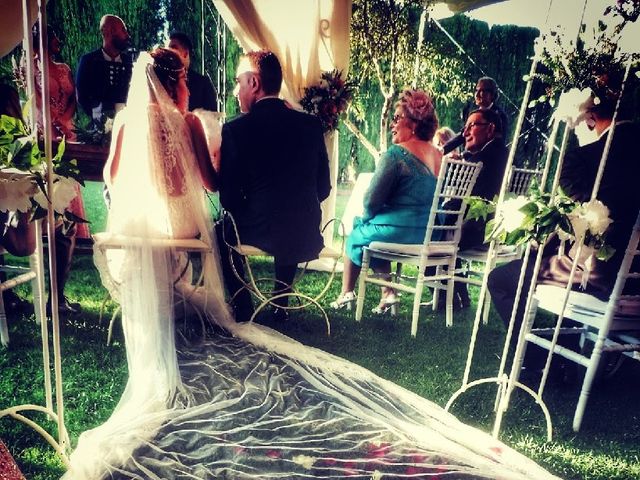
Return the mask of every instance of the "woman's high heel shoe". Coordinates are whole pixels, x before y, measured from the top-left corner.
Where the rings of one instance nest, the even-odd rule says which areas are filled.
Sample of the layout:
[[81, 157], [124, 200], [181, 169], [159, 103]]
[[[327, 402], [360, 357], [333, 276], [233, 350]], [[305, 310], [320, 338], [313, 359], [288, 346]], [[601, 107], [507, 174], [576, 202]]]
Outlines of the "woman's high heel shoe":
[[348, 310], [352, 309], [353, 305], [356, 301], [356, 296], [354, 292], [350, 291], [351, 292], [346, 292], [339, 295], [340, 296], [330, 304], [331, 308], [338, 310], [344, 308]]
[[372, 309], [372, 313], [377, 314], [386, 314], [389, 310], [393, 314], [395, 314], [395, 310], [400, 300], [395, 294], [389, 294], [383, 299], [381, 301], [378, 306]]

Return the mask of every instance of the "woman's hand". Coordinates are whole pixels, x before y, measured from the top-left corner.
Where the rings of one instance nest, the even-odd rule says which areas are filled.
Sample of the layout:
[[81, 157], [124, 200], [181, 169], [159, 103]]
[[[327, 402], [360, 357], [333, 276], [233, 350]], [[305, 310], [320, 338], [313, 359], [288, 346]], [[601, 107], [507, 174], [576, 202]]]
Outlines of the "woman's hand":
[[200, 175], [202, 183], [207, 190], [212, 191], [217, 191], [218, 187], [218, 175], [214, 167], [213, 160], [210, 155], [203, 126], [199, 118], [189, 111], [184, 118], [189, 128]]

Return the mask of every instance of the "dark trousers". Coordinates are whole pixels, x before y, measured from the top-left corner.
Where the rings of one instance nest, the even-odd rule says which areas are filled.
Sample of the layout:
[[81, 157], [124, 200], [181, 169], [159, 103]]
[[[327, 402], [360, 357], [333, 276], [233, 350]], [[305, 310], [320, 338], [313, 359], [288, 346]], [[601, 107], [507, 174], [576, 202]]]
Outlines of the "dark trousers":
[[[488, 287], [494, 306], [507, 330], [516, 296], [518, 282], [523, 262], [522, 260], [516, 260], [494, 268], [489, 275], [488, 282]], [[510, 346], [515, 349], [520, 331], [529, 290], [531, 283], [535, 259], [535, 251], [532, 251], [526, 267], [524, 280], [514, 322], [514, 327]], [[547, 356], [547, 350], [534, 344], [528, 344], [526, 354], [523, 365], [528, 369], [539, 369], [543, 367]], [[567, 335], [558, 337], [558, 344], [574, 350], [577, 346], [577, 335]], [[577, 323], [565, 318], [562, 325], [566, 327], [577, 325]]]
[[58, 297], [60, 301], [64, 301], [64, 290], [70, 273], [76, 241], [77, 224], [73, 223], [65, 227], [62, 223], [56, 227], [55, 232], [56, 264], [56, 276], [58, 292]]
[[[250, 290], [244, 288], [243, 280], [246, 281], [242, 256], [230, 247], [239, 244], [231, 222], [223, 220], [216, 225], [216, 235], [220, 254], [223, 278], [227, 292], [233, 299], [231, 303], [237, 320], [242, 321], [249, 320], [254, 311]], [[296, 274], [297, 264], [284, 264], [275, 256], [274, 261], [274, 270], [275, 278], [273, 294], [291, 293], [290, 287]], [[288, 306], [288, 297], [285, 296], [274, 301], [275, 305]]]

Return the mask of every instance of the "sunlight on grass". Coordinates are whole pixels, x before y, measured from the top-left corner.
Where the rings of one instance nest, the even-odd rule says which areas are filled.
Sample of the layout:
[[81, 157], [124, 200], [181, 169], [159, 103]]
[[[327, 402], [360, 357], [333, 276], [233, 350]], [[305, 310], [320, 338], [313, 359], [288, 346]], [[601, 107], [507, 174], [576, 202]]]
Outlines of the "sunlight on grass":
[[[378, 299], [378, 292], [372, 287], [367, 293], [363, 321], [355, 322], [353, 312], [329, 311], [332, 334], [327, 336], [323, 317], [316, 308], [293, 313], [289, 322], [278, 327], [282, 332], [303, 343], [348, 359], [442, 406], [460, 386], [475, 312], [471, 310], [455, 312], [453, 328], [444, 327], [444, 313], [424, 309], [421, 313], [417, 338], [410, 337], [411, 297], [403, 294], [398, 317], [370, 314]], [[639, 370], [636, 362], [627, 362], [616, 376], [597, 385], [590, 399], [582, 429], [578, 435], [571, 430], [571, 423], [580, 384], [549, 385], [543, 397], [551, 412], [554, 428], [554, 441], [546, 444], [544, 420], [540, 409], [529, 396], [517, 391], [505, 418], [501, 440], [562, 478], [595, 480], [640, 478], [640, 416], [634, 411], [640, 392], [640, 384], [628, 380], [638, 378]], [[126, 352], [118, 315], [115, 325], [113, 343], [106, 346], [107, 328], [116, 305], [111, 299], [105, 302], [106, 294], [89, 255], [75, 257], [67, 292], [69, 298], [82, 304], [83, 314], [62, 320], [62, 365], [66, 423], [74, 447], [81, 432], [105, 422], [121, 396], [127, 378]], [[18, 318], [9, 317], [10, 349], [0, 349], [0, 408], [23, 403], [44, 403], [40, 329], [30, 311]], [[59, 479], [64, 469], [51, 448], [35, 431], [11, 418], [1, 418], [0, 436], [8, 446], [27, 478], [38, 480]], [[491, 431], [496, 385], [487, 385], [472, 389], [460, 397], [452, 407], [452, 413], [465, 422], [486, 431]], [[501, 323], [493, 312], [489, 325], [480, 328], [471, 379], [494, 376], [498, 368], [504, 333]], [[325, 285], [325, 273], [308, 272], [300, 284], [301, 290], [313, 296]], [[86, 187], [93, 192], [93, 203], [86, 201], [87, 211], [103, 208], [100, 183]], [[257, 275], [271, 276], [272, 263], [261, 259], [255, 263]], [[337, 277], [322, 303], [325, 309], [341, 288]], [[42, 415], [28, 415], [43, 422], [48, 431], [55, 432], [55, 425]], [[29, 288], [24, 284], [18, 293], [30, 299]], [[339, 209], [343, 208], [347, 196], [339, 196]], [[90, 217], [99, 229], [99, 213]], [[105, 308], [100, 322], [100, 311], [104, 302]]]

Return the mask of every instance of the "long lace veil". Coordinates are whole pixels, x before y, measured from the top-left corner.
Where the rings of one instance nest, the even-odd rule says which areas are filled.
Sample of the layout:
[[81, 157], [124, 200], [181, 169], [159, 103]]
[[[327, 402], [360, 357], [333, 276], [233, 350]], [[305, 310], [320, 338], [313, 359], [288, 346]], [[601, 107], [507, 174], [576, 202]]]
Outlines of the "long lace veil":
[[[95, 451], [112, 452], [109, 456], [101, 459], [103, 463], [123, 463], [143, 438], [152, 434], [174, 409], [187, 407], [193, 403], [192, 394], [183, 386], [177, 361], [174, 316], [176, 302], [183, 302], [191, 295], [198, 295], [209, 320], [224, 326], [232, 321], [224, 299], [215, 242], [195, 159], [189, 130], [181, 114], [154, 73], [152, 56], [144, 52], [134, 65], [127, 106], [114, 120], [114, 132], [122, 131], [119, 163], [116, 176], [108, 184], [111, 201], [106, 232], [121, 236], [121, 248], [105, 250], [95, 248], [94, 260], [104, 284], [120, 305], [126, 348], [129, 378], [124, 392], [110, 419], [99, 427], [82, 435], [73, 463], [78, 478], [93, 478], [91, 470], [80, 473], [83, 468], [91, 469], [97, 467], [89, 459], [95, 456]], [[177, 252], [174, 248], [158, 248], [153, 245], [156, 240], [197, 237], [210, 247], [209, 252], [201, 256], [202, 280], [198, 289], [192, 286], [191, 270], [186, 267], [186, 254]], [[119, 447], [113, 447], [115, 437]]]
[[[130, 375], [125, 391], [112, 416], [103, 425], [82, 434], [65, 478], [86, 480], [108, 478], [193, 479], [394, 478], [472, 478], [523, 479], [554, 478], [537, 465], [481, 431], [465, 425], [437, 405], [336, 356], [301, 344], [258, 324], [234, 322], [224, 303], [215, 242], [196, 173], [194, 156], [186, 124], [154, 74], [150, 56], [143, 54], [135, 65], [127, 108], [117, 117], [114, 133], [123, 125], [120, 165], [116, 177], [110, 184], [112, 200], [107, 230], [130, 239], [121, 248], [95, 254], [103, 282], [120, 303]], [[175, 304], [184, 300], [232, 335], [210, 334], [196, 346], [177, 343], [174, 326]], [[202, 259], [203, 283], [196, 289], [184, 274], [184, 255], [174, 250], [153, 248], [153, 240], [183, 238], [195, 234], [212, 248]]]

